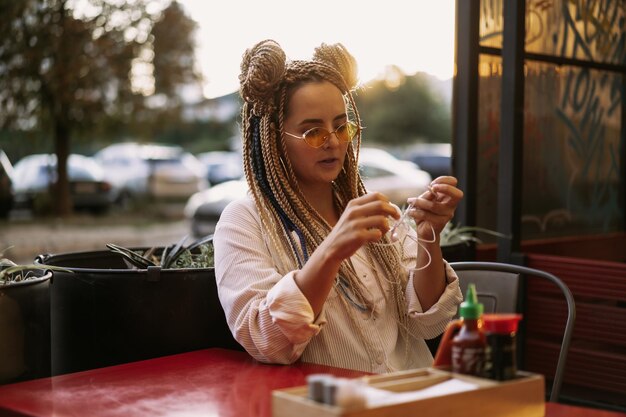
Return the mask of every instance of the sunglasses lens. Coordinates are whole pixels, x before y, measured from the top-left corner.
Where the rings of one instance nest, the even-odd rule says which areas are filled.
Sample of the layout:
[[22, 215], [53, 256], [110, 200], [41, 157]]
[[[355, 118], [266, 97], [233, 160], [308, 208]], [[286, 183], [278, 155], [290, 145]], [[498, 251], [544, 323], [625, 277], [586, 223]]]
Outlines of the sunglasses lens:
[[329, 134], [327, 130], [320, 128], [313, 128], [304, 133], [304, 140], [311, 146], [317, 148], [322, 146], [325, 142]]
[[357, 134], [359, 130], [358, 126], [355, 123], [351, 122], [347, 122], [345, 126], [346, 126], [346, 129], [347, 137], [346, 141], [351, 141]]
[[[323, 146], [326, 142], [331, 134], [326, 129], [317, 127], [309, 130], [304, 133], [304, 139], [306, 143], [315, 148]], [[348, 143], [354, 138], [358, 131], [358, 126], [352, 122], [347, 122], [337, 128], [334, 132], [339, 140], [339, 141]]]
[[357, 133], [358, 129], [356, 124], [352, 122], [347, 122], [339, 127], [336, 132], [337, 136], [341, 142], [350, 142], [354, 138]]

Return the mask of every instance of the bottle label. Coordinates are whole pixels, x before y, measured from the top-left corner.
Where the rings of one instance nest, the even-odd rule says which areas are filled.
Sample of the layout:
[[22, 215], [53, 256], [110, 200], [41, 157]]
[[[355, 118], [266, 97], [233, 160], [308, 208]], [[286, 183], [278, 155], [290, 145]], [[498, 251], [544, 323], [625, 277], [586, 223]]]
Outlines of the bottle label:
[[483, 372], [485, 353], [484, 347], [454, 346], [452, 348], [452, 371], [458, 373], [482, 376]]

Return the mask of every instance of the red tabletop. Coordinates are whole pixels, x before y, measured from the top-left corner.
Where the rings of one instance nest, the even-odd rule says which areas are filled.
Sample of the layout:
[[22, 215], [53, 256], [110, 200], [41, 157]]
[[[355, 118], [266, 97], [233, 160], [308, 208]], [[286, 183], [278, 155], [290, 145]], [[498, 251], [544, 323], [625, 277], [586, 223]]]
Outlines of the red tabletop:
[[[302, 363], [289, 366], [259, 364], [244, 353], [220, 349], [208, 349], [193, 352], [53, 377], [0, 386], [0, 416], [11, 415], [23, 415], [40, 417], [91, 416], [180, 416], [191, 417], [195, 416], [212, 417], [225, 416], [250, 417], [271, 416], [271, 390], [305, 384], [305, 376], [312, 373], [328, 373], [349, 378], [365, 375], [361, 372]], [[626, 417], [626, 414], [547, 403], [545, 416], [552, 417], [568, 416], [611, 417]]]
[[62, 417], [67, 416], [194, 416], [271, 416], [271, 390], [305, 384], [305, 375], [326, 372], [345, 377], [356, 377], [364, 374], [360, 372], [303, 363], [287, 366], [261, 364], [249, 357], [246, 353], [221, 349], [209, 349], [53, 377], [0, 386], [0, 415], [9, 410], [25, 415]]

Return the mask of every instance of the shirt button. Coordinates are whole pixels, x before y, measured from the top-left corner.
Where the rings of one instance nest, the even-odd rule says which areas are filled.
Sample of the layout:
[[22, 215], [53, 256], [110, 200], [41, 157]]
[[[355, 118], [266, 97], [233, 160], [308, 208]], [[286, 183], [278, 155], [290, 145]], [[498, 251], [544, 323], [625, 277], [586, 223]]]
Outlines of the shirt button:
[[377, 354], [375, 359], [377, 364], [379, 364], [379, 365], [383, 363], [383, 356], [380, 352], [379, 354]]

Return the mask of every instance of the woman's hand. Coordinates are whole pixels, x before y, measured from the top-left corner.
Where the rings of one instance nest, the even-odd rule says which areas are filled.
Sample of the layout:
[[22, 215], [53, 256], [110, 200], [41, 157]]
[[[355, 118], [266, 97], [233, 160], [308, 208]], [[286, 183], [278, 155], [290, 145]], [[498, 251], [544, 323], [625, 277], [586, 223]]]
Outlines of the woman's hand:
[[[457, 188], [457, 178], [450, 176], [441, 176], [431, 182], [431, 188], [416, 198], [411, 198], [407, 200], [409, 204], [413, 203], [413, 208], [409, 213], [414, 219], [418, 226], [417, 229], [418, 236], [428, 240], [438, 237], [445, 226], [453, 217], [457, 206], [459, 202], [463, 197], [463, 192]], [[432, 236], [431, 225], [436, 236]]]
[[325, 250], [329, 251], [329, 256], [340, 261], [350, 257], [362, 246], [369, 242], [377, 241], [390, 229], [389, 218], [398, 219], [400, 215], [396, 207], [390, 203], [387, 197], [380, 193], [373, 192], [349, 201], [343, 213], [325, 241]]

